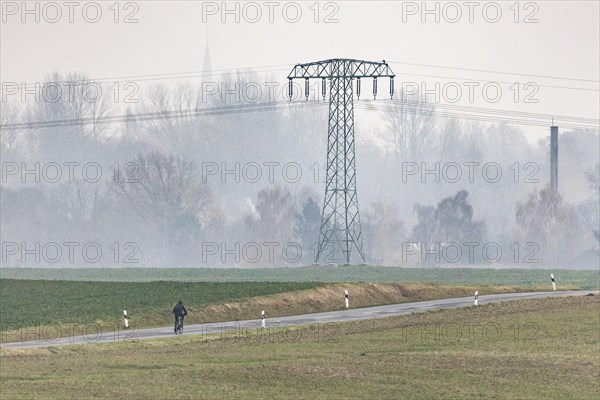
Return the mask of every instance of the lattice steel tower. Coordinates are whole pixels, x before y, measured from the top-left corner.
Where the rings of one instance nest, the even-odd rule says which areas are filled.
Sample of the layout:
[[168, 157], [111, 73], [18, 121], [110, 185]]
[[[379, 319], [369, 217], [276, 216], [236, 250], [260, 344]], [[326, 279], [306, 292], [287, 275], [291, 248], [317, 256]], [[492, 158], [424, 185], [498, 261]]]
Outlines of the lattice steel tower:
[[328, 255], [342, 252], [346, 263], [350, 263], [353, 247], [355, 247], [364, 263], [363, 245], [356, 184], [355, 145], [353, 101], [353, 80], [356, 80], [356, 94], [358, 100], [361, 93], [361, 78], [373, 78], [373, 97], [377, 96], [377, 78], [384, 77], [390, 78], [390, 97], [394, 92], [393, 73], [386, 62], [373, 62], [350, 59], [331, 59], [322, 61], [296, 65], [288, 75], [290, 101], [293, 95], [292, 79], [305, 78], [305, 93], [307, 101], [309, 94], [309, 78], [322, 78], [322, 96], [325, 101], [328, 78], [330, 89], [327, 155], [325, 192], [319, 238], [315, 260], [317, 264], [325, 250]]

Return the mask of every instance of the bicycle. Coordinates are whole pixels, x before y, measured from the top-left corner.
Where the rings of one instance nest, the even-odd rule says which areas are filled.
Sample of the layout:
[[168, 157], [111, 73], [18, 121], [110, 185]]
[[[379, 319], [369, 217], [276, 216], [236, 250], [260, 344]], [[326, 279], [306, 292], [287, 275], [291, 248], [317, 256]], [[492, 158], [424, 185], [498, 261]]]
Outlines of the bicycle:
[[183, 323], [184, 317], [182, 316], [178, 316], [176, 321], [175, 324], [175, 334], [182, 334], [183, 332]]

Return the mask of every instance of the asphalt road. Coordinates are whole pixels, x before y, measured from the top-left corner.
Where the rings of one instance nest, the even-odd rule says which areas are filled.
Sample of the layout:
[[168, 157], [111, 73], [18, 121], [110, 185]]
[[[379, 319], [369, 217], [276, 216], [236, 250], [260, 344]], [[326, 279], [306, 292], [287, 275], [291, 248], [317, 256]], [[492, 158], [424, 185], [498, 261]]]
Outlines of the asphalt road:
[[[458, 298], [406, 303], [319, 313], [273, 318], [267, 318], [266, 323], [267, 328], [275, 326], [279, 327], [312, 324], [322, 324], [378, 318], [382, 318], [406, 314], [436, 310], [450, 309], [474, 306], [473, 297]], [[36, 348], [65, 345], [119, 342], [129, 340], [138, 340], [174, 337], [172, 326], [159, 328], [136, 329], [132, 326], [129, 330], [103, 332], [90, 325], [84, 335], [63, 337], [52, 339], [35, 340], [6, 343], [2, 343], [0, 347], [6, 349]], [[234, 332], [249, 332], [261, 327], [261, 319], [201, 324], [185, 326], [183, 335], [199, 335], [222, 334]], [[542, 292], [484, 295], [479, 297], [478, 304], [482, 305], [509, 301], [556, 297], [589, 295], [592, 291], [559, 291], [557, 292]], [[35, 337], [35, 331], [27, 334]]]

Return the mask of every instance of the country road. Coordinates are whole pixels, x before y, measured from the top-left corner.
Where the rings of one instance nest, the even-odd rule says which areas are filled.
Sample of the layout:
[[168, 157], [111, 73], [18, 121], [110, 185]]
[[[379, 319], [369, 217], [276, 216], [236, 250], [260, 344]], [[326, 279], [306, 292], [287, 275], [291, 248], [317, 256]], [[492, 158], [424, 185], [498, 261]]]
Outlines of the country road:
[[[469, 297], [457, 298], [405, 303], [363, 308], [281, 317], [268, 318], [268, 309], [266, 323], [267, 327], [278, 327], [311, 324], [321, 324], [390, 317], [413, 313], [473, 306], [473, 298]], [[173, 337], [173, 327], [168, 327], [136, 329], [106, 332], [90, 330], [87, 335], [20, 342], [1, 343], [0, 348], [7, 349], [40, 348], [54, 346], [81, 344], [119, 342], [129, 340], [137, 340]], [[221, 334], [242, 329], [258, 329], [261, 325], [261, 319], [200, 324], [186, 326], [183, 335], [198, 335]], [[572, 296], [581, 296], [595, 293], [592, 291], [560, 291], [556, 292], [543, 292], [496, 294], [479, 296], [479, 305], [509, 301]]]

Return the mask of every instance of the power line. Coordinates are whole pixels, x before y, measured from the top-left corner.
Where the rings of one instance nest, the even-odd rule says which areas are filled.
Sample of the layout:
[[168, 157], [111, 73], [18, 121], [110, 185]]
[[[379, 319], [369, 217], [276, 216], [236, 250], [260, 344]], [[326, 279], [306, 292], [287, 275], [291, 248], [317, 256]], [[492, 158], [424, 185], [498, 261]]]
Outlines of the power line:
[[[416, 114], [436, 117], [475, 120], [485, 122], [496, 122], [520, 125], [525, 125], [547, 127], [551, 121], [543, 120], [527, 119], [512, 117], [506, 117], [490, 115], [486, 115], [482, 113], [443, 112], [434, 110], [424, 110], [420, 108], [408, 106], [407, 111], [411, 113]], [[398, 107], [387, 105], [379, 105], [374, 103], [368, 104], [359, 104], [355, 106], [360, 109], [389, 112], [398, 112]], [[592, 130], [597, 131], [600, 127], [596, 125], [577, 124], [565, 122], [560, 124], [562, 127], [570, 129]], [[555, 124], [557, 120], [555, 117]]]
[[[596, 124], [600, 124], [600, 119], [587, 118], [583, 117], [578, 117], [550, 114], [532, 113], [528, 112], [507, 110], [486, 108], [470, 106], [466, 106], [455, 104], [450, 104], [430, 103], [419, 101], [406, 101], [397, 99], [395, 100], [377, 100], [377, 102], [388, 103], [395, 104], [393, 105], [405, 104], [417, 106], [432, 106], [436, 108], [440, 108], [455, 109], [463, 111], [469, 111], [496, 114], [511, 115], [532, 118], [539, 118], [550, 119], [554, 118], [562, 120], [570, 120], [578, 122]], [[366, 102], [371, 102], [371, 100], [366, 100]]]
[[[84, 118], [29, 122], [0, 125], [0, 130], [29, 129], [49, 128], [85, 125], [91, 123], [116, 123], [181, 118], [200, 116], [222, 115], [266, 111], [271, 111], [285, 106], [289, 106], [289, 102], [273, 102], [271, 103], [245, 104], [241, 105], [229, 106], [210, 107], [203, 109], [194, 109], [176, 110], [144, 113], [126, 114]], [[320, 106], [325, 103], [306, 102], [294, 103], [293, 108], [302, 108]]]
[[490, 70], [469, 68], [465, 68], [448, 66], [434, 65], [430, 64], [410, 63], [405, 62], [391, 61], [391, 63], [397, 64], [417, 66], [439, 68], [447, 69], [468, 71], [473, 72], [481, 72], [498, 74], [520, 76], [524, 76], [541, 78], [554, 79], [576, 81], [585, 82], [600, 83], [600, 81], [596, 80], [554, 76], [533, 74], [517, 73]]
[[[489, 116], [483, 116], [455, 113], [445, 113], [416, 110], [410, 110], [411, 113], [435, 117], [468, 120], [496, 123], [503, 123], [515, 125], [523, 125], [544, 127], [548, 127], [548, 122], [540, 121], [533, 121], [510, 118], [505, 118]], [[599, 128], [580, 125], [568, 124], [562, 124], [561, 122], [560, 126], [569, 129], [586, 130], [597, 131]], [[396, 110], [388, 108], [388, 109], [375, 106], [358, 106], [357, 108], [362, 109], [392, 112]]]
[[[476, 79], [457, 77], [439, 75], [419, 74], [402, 72], [398, 75], [406, 75], [415, 76], [428, 77], [448, 79], [453, 79], [465, 81], [475, 81], [480, 82], [493, 83], [514, 84], [519, 82], [501, 81], [493, 80]], [[563, 86], [550, 85], [538, 84], [535, 82], [530, 82], [535, 84], [538, 87], [542, 87], [560, 89], [574, 90], [587, 91], [600, 92], [600, 89], [584, 88], [579, 87]]]
[[[439, 116], [446, 117], [450, 116], [455, 117], [470, 117], [470, 119], [477, 119], [490, 122], [510, 122], [520, 124], [542, 126], [548, 126], [551, 122], [549, 117], [525, 117], [521, 116], [511, 117], [490, 115], [486, 112], [463, 112], [450, 110], [446, 112], [433, 109], [424, 109], [414, 105], [409, 105], [406, 110], [412, 113], [426, 115]], [[399, 112], [398, 106], [390, 105], [382, 105], [374, 103], [363, 105], [360, 108], [375, 110], [384, 111]], [[590, 129], [597, 129], [598, 123], [594, 124], [578, 124], [567, 122], [561, 123], [562, 127], [568, 125], [572, 127]], [[561, 119], [554, 116], [555, 123]]]
[[[103, 78], [91, 79], [93, 78], [87, 78], [75, 80], [69, 80], [46, 82], [41, 84], [68, 84], [99, 83], [116, 83], [124, 81], [130, 81], [137, 82], [161, 80], [183, 79], [209, 77], [230, 72], [237, 74], [247, 74], [286, 71], [288, 68], [272, 68], [270, 67], [276, 67], [285, 66], [286, 64], [281, 65], [249, 67], [220, 69], [208, 71], [196, 71], [172, 73], [150, 74], [146, 75]], [[25, 88], [30, 89], [41, 83], [34, 83], [30, 82], [25, 84]], [[260, 68], [271, 68], [269, 69], [262, 69]]]
[[[138, 78], [153, 77], [167, 76], [178, 75], [188, 75], [193, 74], [192, 77], [199, 76], [207, 76], [214, 75], [221, 72], [237, 71], [252, 70], [248, 72], [254, 72], [255, 69], [269, 68], [280, 67], [286, 67], [290, 64], [280, 64], [278, 65], [261, 66], [247, 67], [233, 68], [219, 69], [208, 71], [191, 71], [187, 72], [167, 73], [163, 73], [153, 74], [134, 76], [116, 77], [96, 79], [95, 81], [108, 80], [118, 80]], [[276, 69], [271, 69], [264, 71], [256, 71], [259, 72], [265, 72], [278, 71], [284, 68], [278, 68]]]
[[[403, 102], [399, 100], [362, 100], [355, 103], [358, 108], [377, 111], [398, 112], [398, 106], [404, 104], [409, 112], [438, 117], [453, 117], [461, 119], [479, 120], [485, 122], [504, 122], [522, 125], [547, 126], [551, 123], [552, 118], [566, 128], [597, 130], [600, 120], [596, 119], [561, 115], [533, 113], [467, 106], [444, 104], [434, 104], [423, 102]], [[257, 112], [272, 111], [286, 106], [294, 108], [308, 108], [326, 105], [326, 103], [310, 101], [288, 102], [277, 101], [279, 102], [209, 107], [201, 109], [191, 109], [141, 113], [133, 113], [89, 118], [26, 122], [0, 125], [1, 130], [53, 128], [58, 127], [85, 125], [91, 123], [112, 123], [135, 122], [203, 116], [235, 114]], [[432, 109], [422, 109], [430, 105]]]

